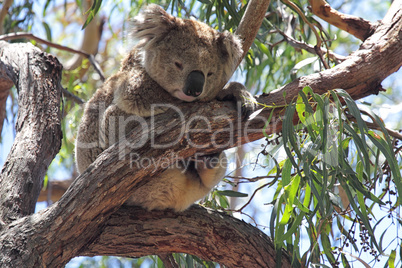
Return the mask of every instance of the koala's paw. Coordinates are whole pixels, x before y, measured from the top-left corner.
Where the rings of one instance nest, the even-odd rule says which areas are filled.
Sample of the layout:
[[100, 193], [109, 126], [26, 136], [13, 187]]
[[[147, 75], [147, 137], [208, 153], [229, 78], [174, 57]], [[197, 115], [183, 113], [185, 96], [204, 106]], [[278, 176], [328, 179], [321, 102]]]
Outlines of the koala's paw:
[[237, 100], [238, 104], [240, 101], [241, 109], [241, 114], [243, 119], [248, 120], [251, 114], [255, 112], [257, 108], [257, 104], [256, 100], [253, 96], [252, 94], [247, 91], [244, 90], [240, 92], [240, 99]]
[[217, 99], [220, 100], [228, 100], [235, 101], [243, 119], [248, 120], [251, 114], [256, 111], [257, 107], [257, 103], [255, 99], [251, 93], [247, 91], [244, 85], [236, 82], [232, 82], [227, 84], [223, 90], [218, 94]]

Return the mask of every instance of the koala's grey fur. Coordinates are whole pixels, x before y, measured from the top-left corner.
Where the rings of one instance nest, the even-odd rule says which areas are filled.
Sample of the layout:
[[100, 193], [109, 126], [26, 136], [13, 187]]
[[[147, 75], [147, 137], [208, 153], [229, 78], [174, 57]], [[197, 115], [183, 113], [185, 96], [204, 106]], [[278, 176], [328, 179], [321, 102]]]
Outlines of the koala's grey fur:
[[[218, 87], [229, 79], [242, 54], [241, 41], [229, 32], [220, 33], [203, 23], [193, 20], [182, 19], [172, 16], [156, 5], [150, 5], [134, 19], [132, 34], [139, 42], [123, 61], [120, 71], [108, 79], [105, 83], [86, 104], [83, 117], [79, 127], [76, 146], [76, 160], [79, 173], [84, 172], [97, 156], [130, 130], [125, 129], [123, 133], [116, 129], [109, 129], [110, 121], [114, 118], [127, 118], [132, 115], [144, 117], [150, 117], [152, 104], [170, 104], [180, 107], [180, 103], [196, 101], [206, 102], [215, 99], [231, 99], [243, 102], [243, 112], [249, 113], [254, 110], [253, 98], [240, 83], [230, 83], [222, 90]], [[193, 164], [186, 168], [179, 165], [166, 170], [148, 183], [138, 188], [128, 202], [142, 206], [150, 210], [172, 208], [177, 211], [184, 210], [193, 203], [207, 194], [221, 179], [226, 169], [225, 165], [208, 166]], [[221, 160], [226, 156], [222, 153], [216, 156]], [[165, 110], [161, 109], [154, 111], [155, 115]]]

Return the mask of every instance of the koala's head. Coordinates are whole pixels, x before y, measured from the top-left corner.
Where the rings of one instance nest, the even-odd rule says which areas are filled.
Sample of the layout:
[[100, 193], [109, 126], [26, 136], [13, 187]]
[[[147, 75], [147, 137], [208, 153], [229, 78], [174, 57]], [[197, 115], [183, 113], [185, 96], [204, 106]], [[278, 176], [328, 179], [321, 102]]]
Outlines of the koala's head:
[[133, 37], [139, 40], [138, 46], [141, 50], [143, 66], [150, 77], [173, 96], [184, 101], [190, 102], [195, 100], [208, 101], [216, 97], [223, 83], [229, 79], [242, 54], [241, 42], [238, 38], [226, 31], [221, 33], [203, 23], [193, 20], [177, 18], [169, 14], [157, 5], [150, 5], [133, 20]]

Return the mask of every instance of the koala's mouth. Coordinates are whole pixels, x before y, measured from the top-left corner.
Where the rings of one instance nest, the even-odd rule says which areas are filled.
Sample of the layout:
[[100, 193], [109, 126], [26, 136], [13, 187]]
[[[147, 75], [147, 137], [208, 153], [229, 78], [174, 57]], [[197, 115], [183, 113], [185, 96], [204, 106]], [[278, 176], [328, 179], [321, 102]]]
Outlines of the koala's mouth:
[[173, 96], [179, 99], [187, 102], [191, 102], [195, 100], [196, 98], [197, 97], [189, 96], [185, 94], [180, 90], [176, 90], [173, 94]]

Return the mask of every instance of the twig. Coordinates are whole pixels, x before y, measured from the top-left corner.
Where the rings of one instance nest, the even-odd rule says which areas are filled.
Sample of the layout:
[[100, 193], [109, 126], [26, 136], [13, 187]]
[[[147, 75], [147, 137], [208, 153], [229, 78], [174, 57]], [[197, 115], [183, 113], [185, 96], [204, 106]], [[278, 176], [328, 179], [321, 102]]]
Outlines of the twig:
[[271, 179], [276, 177], [276, 175], [269, 175], [265, 176], [258, 176], [250, 178], [242, 176], [225, 176], [225, 178], [229, 178], [232, 179], [237, 180], [238, 183], [241, 183], [240, 180], [244, 180], [250, 182], [255, 182], [259, 180], [266, 179]]
[[307, 20], [307, 19], [304, 14], [297, 5], [292, 2], [288, 0], [282, 0], [282, 2], [288, 5], [295, 10], [306, 24], [310, 27], [313, 32], [315, 36], [317, 41], [317, 45], [314, 48], [316, 52], [316, 53], [320, 58], [325, 68], [328, 69], [330, 68], [328, 64], [323, 58], [322, 54], [321, 45], [322, 41], [320, 36], [315, 28], [315, 26]]
[[72, 53], [75, 53], [81, 55], [85, 57], [89, 60], [91, 64], [99, 75], [101, 80], [105, 82], [105, 78], [103, 73], [99, 65], [94, 58], [94, 56], [85, 52], [81, 50], [72, 49], [72, 48], [53, 43], [47, 40], [38, 37], [30, 33], [24, 32], [15, 32], [17, 33], [13, 33], [2, 35], [0, 36], [0, 40], [11, 40], [23, 38], [27, 38], [44, 44], [50, 47], [52, 47]]
[[60, 87], [62, 88], [62, 92], [65, 97], [73, 101], [78, 104], [82, 104], [85, 102], [82, 99], [70, 92], [65, 88], [64, 87]]
[[[369, 128], [377, 130], [382, 131], [382, 129], [380, 126], [372, 116], [366, 112], [360, 110], [360, 112], [370, 117], [373, 121], [374, 122], [370, 122], [364, 121], [364, 122]], [[400, 140], [402, 140], [402, 134], [397, 131], [390, 129], [384, 126], [384, 128], [388, 133], [391, 136]], [[357, 120], [351, 115], [347, 115], [347, 117], [350, 121], [357, 122]]]
[[250, 203], [258, 191], [259, 191], [264, 188], [268, 186], [272, 186], [276, 181], [276, 179], [274, 179], [274, 180], [261, 186], [256, 189], [255, 190], [247, 202], [239, 209], [235, 210], [235, 212], [242, 212], [243, 209], [250, 204]]
[[[277, 29], [277, 32], [282, 35], [287, 43], [293, 47], [298, 48], [296, 49], [301, 49], [305, 50], [310, 53], [313, 54], [317, 55], [317, 51], [315, 47], [309, 44], [302, 42], [296, 40], [289, 36], [281, 30]], [[346, 57], [335, 53], [332, 51], [328, 50], [324, 51], [323, 48], [320, 48], [322, 54], [327, 54], [330, 59], [332, 59], [338, 63], [343, 61], [346, 60]]]

